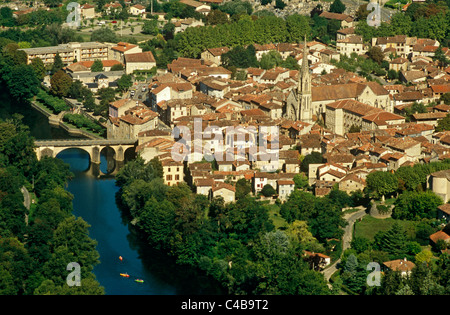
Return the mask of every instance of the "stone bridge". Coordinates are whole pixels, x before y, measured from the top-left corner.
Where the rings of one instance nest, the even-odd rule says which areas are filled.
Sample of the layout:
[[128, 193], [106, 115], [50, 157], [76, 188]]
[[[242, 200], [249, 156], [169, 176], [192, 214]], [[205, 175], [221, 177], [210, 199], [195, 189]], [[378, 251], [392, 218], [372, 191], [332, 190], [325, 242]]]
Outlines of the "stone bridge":
[[108, 156], [112, 150], [114, 160], [119, 162], [124, 161], [125, 155], [125, 151], [132, 148], [135, 149], [137, 140], [131, 139], [116, 139], [112, 140], [102, 139], [63, 139], [59, 140], [35, 140], [35, 150], [38, 161], [44, 156], [56, 157], [57, 154], [67, 149], [75, 148], [85, 150], [89, 155], [90, 161], [91, 163], [100, 164], [100, 154], [104, 149], [108, 150], [105, 152]]

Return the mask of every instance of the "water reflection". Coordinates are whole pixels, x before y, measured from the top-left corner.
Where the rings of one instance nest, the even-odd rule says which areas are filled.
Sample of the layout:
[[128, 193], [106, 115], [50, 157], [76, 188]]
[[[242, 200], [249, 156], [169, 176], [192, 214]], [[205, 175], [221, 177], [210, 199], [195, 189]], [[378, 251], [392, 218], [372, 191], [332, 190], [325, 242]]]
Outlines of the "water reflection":
[[[74, 195], [73, 206], [75, 216], [81, 217], [90, 224], [90, 237], [98, 242], [97, 249], [100, 255], [100, 264], [94, 267], [94, 273], [108, 295], [164, 295], [187, 294], [220, 294], [219, 285], [191, 268], [177, 265], [174, 260], [163, 253], [149, 247], [145, 238], [130, 222], [130, 218], [127, 211], [121, 206], [118, 196], [119, 189], [115, 184], [114, 175], [103, 174], [103, 170], [108, 169], [107, 156], [101, 154], [101, 164], [89, 163], [89, 155], [81, 149], [67, 149], [57, 156], [68, 163], [75, 176], [68, 184], [67, 190]], [[120, 276], [121, 273], [127, 273], [131, 277], [125, 278]], [[143, 279], [144, 283], [134, 282], [136, 278]], [[120, 169], [120, 165], [115, 165], [114, 170]], [[119, 259], [120, 255], [123, 259]]]
[[108, 147], [107, 147], [102, 150], [100, 154], [101, 158], [101, 163], [92, 163], [89, 157], [89, 153], [81, 149], [71, 148], [64, 150], [57, 154], [56, 158], [60, 158], [64, 160], [64, 161], [81, 159], [76, 165], [71, 165], [74, 163], [66, 162], [70, 164], [72, 172], [78, 172], [82, 173], [87, 176], [91, 176], [98, 179], [113, 179], [117, 173], [124, 165], [126, 161], [116, 161], [115, 159], [114, 150]]

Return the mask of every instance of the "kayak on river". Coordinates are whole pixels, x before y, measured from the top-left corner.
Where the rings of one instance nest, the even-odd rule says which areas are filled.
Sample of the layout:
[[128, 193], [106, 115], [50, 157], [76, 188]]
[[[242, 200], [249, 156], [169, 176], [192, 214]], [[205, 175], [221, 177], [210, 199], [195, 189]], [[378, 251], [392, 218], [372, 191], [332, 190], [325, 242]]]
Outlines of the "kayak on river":
[[120, 273], [120, 276], [124, 277], [128, 277], [130, 276], [126, 273]]
[[144, 281], [145, 280], [139, 279], [135, 279], [136, 282], [143, 283]]

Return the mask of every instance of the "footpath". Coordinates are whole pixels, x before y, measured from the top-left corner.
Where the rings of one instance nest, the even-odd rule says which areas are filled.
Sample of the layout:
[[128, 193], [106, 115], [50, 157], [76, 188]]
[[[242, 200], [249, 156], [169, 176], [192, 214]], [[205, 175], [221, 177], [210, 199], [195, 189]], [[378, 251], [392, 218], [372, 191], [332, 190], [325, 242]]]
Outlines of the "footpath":
[[[344, 216], [344, 219], [349, 223], [344, 229], [344, 234], [342, 239], [343, 241], [343, 247], [342, 252], [349, 248], [352, 240], [353, 234], [353, 227], [355, 222], [363, 217], [367, 214], [365, 209], [358, 210], [360, 211], [350, 213]], [[334, 262], [334, 263], [323, 270], [322, 272], [324, 276], [328, 283], [332, 275], [339, 269], [337, 267], [341, 260], [340, 258]], [[331, 284], [328, 285], [331, 287]]]

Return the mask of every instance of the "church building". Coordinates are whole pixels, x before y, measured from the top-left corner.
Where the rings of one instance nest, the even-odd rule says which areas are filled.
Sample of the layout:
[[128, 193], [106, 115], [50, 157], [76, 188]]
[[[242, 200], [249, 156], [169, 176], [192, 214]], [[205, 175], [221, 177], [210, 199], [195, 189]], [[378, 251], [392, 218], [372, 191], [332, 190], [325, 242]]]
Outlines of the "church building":
[[312, 99], [311, 84], [311, 75], [309, 69], [307, 56], [308, 52], [307, 44], [305, 35], [304, 47], [303, 48], [302, 67], [299, 76], [298, 84], [297, 89], [292, 89], [287, 99], [286, 110], [286, 118], [288, 119], [297, 121], [298, 120], [308, 123], [313, 123]]
[[308, 51], [305, 37], [302, 61], [302, 67], [299, 73], [299, 78], [297, 88], [292, 89], [286, 99], [286, 105], [284, 113], [284, 117], [290, 120], [306, 122], [307, 123], [313, 123], [317, 120], [321, 119], [325, 121], [325, 115], [327, 104], [343, 100], [354, 100], [382, 110], [391, 113], [393, 112], [393, 104], [388, 92], [383, 86], [376, 82], [351, 83], [330, 85], [312, 86], [311, 79], [311, 72], [308, 65]]

